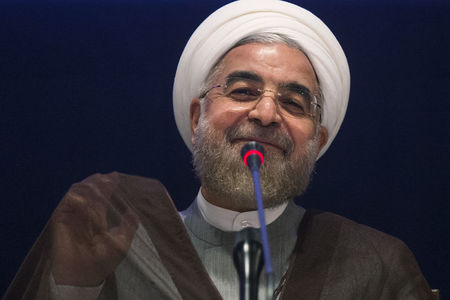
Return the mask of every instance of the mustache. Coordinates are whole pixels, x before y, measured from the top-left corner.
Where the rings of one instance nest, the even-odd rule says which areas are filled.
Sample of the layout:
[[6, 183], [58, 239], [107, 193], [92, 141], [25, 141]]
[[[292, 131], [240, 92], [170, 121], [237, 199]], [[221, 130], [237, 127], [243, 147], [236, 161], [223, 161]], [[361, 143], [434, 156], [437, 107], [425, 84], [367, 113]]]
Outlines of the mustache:
[[285, 156], [289, 155], [293, 152], [294, 144], [291, 138], [288, 133], [279, 128], [273, 127], [263, 127], [254, 123], [246, 123], [242, 124], [236, 124], [231, 126], [225, 130], [226, 141], [230, 144], [237, 139], [247, 139], [251, 138], [263, 140], [267, 141], [281, 148]]

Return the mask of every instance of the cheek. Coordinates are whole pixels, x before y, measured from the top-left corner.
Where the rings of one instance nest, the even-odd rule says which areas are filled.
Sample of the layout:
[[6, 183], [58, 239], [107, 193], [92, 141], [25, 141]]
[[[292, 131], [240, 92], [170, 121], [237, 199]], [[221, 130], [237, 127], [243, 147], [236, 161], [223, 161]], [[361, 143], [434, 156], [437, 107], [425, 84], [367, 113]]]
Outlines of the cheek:
[[231, 105], [224, 103], [211, 103], [206, 112], [205, 113], [206, 118], [213, 127], [217, 129], [221, 129], [225, 130], [233, 124], [240, 121], [248, 115], [248, 107], [237, 105]]
[[296, 152], [301, 151], [305, 148], [308, 142], [314, 138], [315, 131], [313, 122], [309, 120], [305, 120], [303, 121], [289, 124], [288, 126], [288, 130], [294, 142], [295, 146], [295, 150]]

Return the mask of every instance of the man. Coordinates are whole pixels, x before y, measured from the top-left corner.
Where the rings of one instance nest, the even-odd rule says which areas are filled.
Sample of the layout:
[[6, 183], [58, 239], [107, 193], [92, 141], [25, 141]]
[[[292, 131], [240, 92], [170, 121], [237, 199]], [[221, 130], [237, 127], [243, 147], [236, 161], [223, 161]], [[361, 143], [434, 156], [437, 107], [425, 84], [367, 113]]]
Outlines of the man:
[[[200, 25], [189, 41], [180, 60], [174, 86], [174, 109], [178, 128], [188, 147], [192, 149], [195, 169], [201, 181], [201, 189], [193, 204], [178, 215], [164, 187], [154, 180], [117, 173], [92, 176], [80, 183], [73, 185], [56, 209], [48, 225], [33, 248], [6, 295], [6, 299], [34, 298], [41, 299], [144, 299], [153, 298], [181, 299], [237, 299], [239, 285], [232, 261], [232, 250], [236, 232], [249, 226], [259, 228], [250, 173], [240, 160], [240, 149], [249, 141], [257, 141], [265, 148], [266, 154], [261, 170], [261, 183], [276, 283], [274, 297], [285, 299], [430, 299], [430, 290], [412, 254], [402, 242], [385, 234], [332, 214], [305, 210], [292, 202], [293, 198], [303, 193], [308, 184], [316, 159], [325, 152], [336, 135], [345, 113], [349, 90], [349, 73], [345, 55], [333, 35], [321, 21], [307, 11], [286, 2], [246, 0], [232, 3], [218, 10]], [[262, 280], [260, 298], [264, 293]]]

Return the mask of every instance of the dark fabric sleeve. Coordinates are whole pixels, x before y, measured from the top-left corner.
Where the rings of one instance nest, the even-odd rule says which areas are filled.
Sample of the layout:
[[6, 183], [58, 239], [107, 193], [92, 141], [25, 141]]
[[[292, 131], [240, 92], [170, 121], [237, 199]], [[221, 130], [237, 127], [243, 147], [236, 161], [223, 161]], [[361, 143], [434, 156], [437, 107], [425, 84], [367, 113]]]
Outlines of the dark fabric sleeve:
[[25, 259], [3, 298], [7, 300], [32, 299], [45, 300], [49, 299], [50, 284], [50, 271], [54, 276], [56, 284], [75, 286], [96, 286], [104, 282], [99, 298], [111, 300], [121, 297], [128, 299], [145, 299], [149, 297], [157, 299], [219, 299], [220, 295], [205, 270], [193, 246], [175, 207], [163, 185], [156, 180], [114, 172], [109, 174], [94, 174], [81, 182], [73, 185], [59, 203], [47, 224]]
[[49, 277], [50, 265], [48, 251], [45, 251], [46, 245], [46, 241], [48, 241], [48, 224], [47, 224], [23, 262], [19, 270], [16, 274], [13, 280], [5, 294], [3, 300], [24, 299], [48, 299], [49, 286], [45, 279]]
[[361, 225], [339, 216], [329, 213], [317, 211], [307, 211], [299, 229], [299, 235], [292, 262], [287, 274], [282, 294], [282, 299], [363, 299], [367, 300], [422, 299], [432, 299], [431, 290], [423, 276], [412, 253], [403, 242], [393, 237], [368, 227]]
[[381, 299], [399, 299], [403, 300], [410, 299], [434, 299], [431, 293], [431, 289], [423, 276], [414, 256], [408, 247], [402, 242], [398, 240], [391, 243], [391, 247], [386, 255], [385, 263], [389, 270], [381, 295]]
[[[58, 264], [68, 262], [66, 269], [67, 273], [81, 273], [80, 279], [93, 274], [96, 267], [101, 265], [93, 261], [90, 265], [94, 268], [83, 269], [86, 261], [81, 260], [78, 269], [75, 259], [84, 255], [75, 251], [84, 249], [73, 245], [88, 245], [97, 238], [102, 236], [102, 231], [107, 233], [118, 228], [125, 228], [128, 235], [128, 247], [136, 230], [137, 218], [130, 219], [131, 209], [118, 192], [120, 188], [119, 173], [114, 173], [106, 175], [97, 174], [89, 177], [81, 182], [74, 184], [60, 202], [22, 264], [5, 294], [3, 300], [34, 299], [45, 300], [50, 298], [50, 274]], [[103, 277], [105, 281], [103, 295], [107, 295], [109, 299], [115, 299], [114, 269]], [[126, 256], [128, 248], [119, 246], [113, 240], [105, 244], [122, 259]], [[57, 284], [84, 286], [78, 282], [63, 282]], [[123, 218], [126, 211], [128, 218]], [[64, 258], [61, 254], [69, 254]], [[103, 265], [107, 264], [104, 260]]]

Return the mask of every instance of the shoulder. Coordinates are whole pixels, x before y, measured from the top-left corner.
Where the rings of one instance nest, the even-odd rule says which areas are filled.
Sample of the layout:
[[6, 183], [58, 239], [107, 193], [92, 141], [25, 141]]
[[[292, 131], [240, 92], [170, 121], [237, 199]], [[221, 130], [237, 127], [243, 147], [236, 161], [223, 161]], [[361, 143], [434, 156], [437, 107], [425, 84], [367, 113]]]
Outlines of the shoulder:
[[419, 267], [413, 254], [403, 241], [395, 237], [365, 225], [360, 224], [344, 217], [329, 212], [307, 211], [307, 224], [304, 230], [306, 236], [313, 236], [314, 244], [310, 243], [314, 248], [323, 247], [330, 249], [329, 256], [331, 264], [328, 272], [331, 277], [338, 277], [341, 273], [350, 274], [354, 282], [364, 282], [363, 286], [374, 288], [373, 293], [380, 293], [379, 299], [404, 299], [410, 296], [414, 299], [428, 299], [430, 289]]
[[359, 248], [363, 245], [381, 253], [388, 252], [388, 249], [399, 249], [405, 250], [406, 246], [400, 239], [370, 227], [351, 220], [333, 213], [314, 210], [308, 210], [306, 218], [308, 223], [308, 227], [316, 231], [318, 230], [327, 232], [335, 237], [337, 241], [344, 242], [348, 245], [358, 244]]

